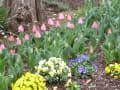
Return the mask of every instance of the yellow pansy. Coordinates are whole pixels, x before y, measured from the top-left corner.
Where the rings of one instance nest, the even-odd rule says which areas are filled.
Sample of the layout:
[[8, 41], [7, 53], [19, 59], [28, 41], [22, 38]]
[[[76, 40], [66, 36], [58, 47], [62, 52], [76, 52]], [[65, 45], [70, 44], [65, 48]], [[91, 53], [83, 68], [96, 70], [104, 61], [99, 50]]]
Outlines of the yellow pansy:
[[118, 78], [118, 76], [114, 76], [114, 79], [117, 80]]
[[110, 73], [110, 68], [108, 67], [106, 67], [105, 70], [106, 73]]

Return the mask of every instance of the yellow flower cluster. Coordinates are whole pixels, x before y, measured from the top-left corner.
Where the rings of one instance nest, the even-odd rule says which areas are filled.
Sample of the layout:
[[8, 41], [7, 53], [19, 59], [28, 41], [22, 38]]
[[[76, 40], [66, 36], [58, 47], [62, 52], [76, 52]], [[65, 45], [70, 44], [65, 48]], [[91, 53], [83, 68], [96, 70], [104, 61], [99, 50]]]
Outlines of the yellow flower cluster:
[[71, 71], [69, 67], [67, 66], [65, 62], [60, 59], [62, 58], [51, 57], [48, 61], [44, 60], [42, 60], [39, 62], [39, 66], [37, 68], [36, 66], [37, 72], [38, 74], [39, 72], [39, 74], [44, 76], [44, 79], [48, 81], [49, 78], [54, 78], [58, 80], [61, 78], [59, 77], [63, 75], [63, 77], [66, 77], [65, 75], [67, 75], [67, 77], [68, 77], [72, 77], [71, 76], [70, 70]]
[[48, 90], [45, 86], [45, 84], [43, 80], [43, 77], [37, 74], [32, 74], [28, 72], [25, 74], [25, 77], [24, 75], [20, 78], [18, 79], [14, 85], [12, 85], [12, 90]]
[[113, 76], [115, 80], [119, 78], [120, 76], [120, 64], [116, 63], [112, 64], [109, 65], [109, 66], [105, 68], [105, 72], [108, 74], [110, 74], [110, 76]]

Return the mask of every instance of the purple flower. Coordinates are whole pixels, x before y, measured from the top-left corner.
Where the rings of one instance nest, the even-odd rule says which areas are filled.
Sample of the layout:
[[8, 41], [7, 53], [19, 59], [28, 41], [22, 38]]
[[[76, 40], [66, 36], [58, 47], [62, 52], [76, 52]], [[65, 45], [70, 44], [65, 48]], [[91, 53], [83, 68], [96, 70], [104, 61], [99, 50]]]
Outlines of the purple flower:
[[71, 62], [73, 63], [77, 61], [73, 59], [72, 59], [68, 61]]
[[71, 67], [71, 62], [70, 63], [69, 61], [68, 66]]
[[80, 73], [88, 74], [88, 72], [85, 68], [81, 67], [78, 67], [78, 73], [79, 73], [82, 74]]
[[82, 74], [81, 73], [83, 72], [84, 68], [80, 67], [78, 67], [78, 73]]
[[82, 56], [83, 59], [88, 60], [88, 57], [86, 56]]
[[70, 60], [69, 61], [68, 66], [71, 67], [71, 63], [75, 63], [77, 61], [73, 59], [72, 59]]
[[79, 62], [83, 61], [84, 59], [80, 57], [79, 56], [76, 60]]
[[96, 71], [97, 72], [98, 71], [98, 67], [92, 62], [91, 63], [93, 67]]
[[88, 72], [85, 68], [83, 71], [84, 74], [88, 74]]

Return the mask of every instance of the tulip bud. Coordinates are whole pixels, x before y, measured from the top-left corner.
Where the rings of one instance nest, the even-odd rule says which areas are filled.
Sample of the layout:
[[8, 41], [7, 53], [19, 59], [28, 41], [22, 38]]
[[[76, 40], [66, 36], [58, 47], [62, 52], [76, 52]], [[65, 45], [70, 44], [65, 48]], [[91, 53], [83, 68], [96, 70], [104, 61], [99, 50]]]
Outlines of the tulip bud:
[[23, 24], [22, 26], [21, 24], [18, 28], [18, 32], [24, 32]]
[[49, 35], [49, 33], [50, 32], [46, 31], [46, 35]]
[[56, 45], [56, 40], [55, 41], [54, 39], [53, 44]]
[[78, 39], [79, 38], [74, 38], [74, 41], [77, 41]]
[[68, 21], [66, 27], [69, 28], [71, 28], [71, 23], [69, 22]]
[[45, 24], [42, 24], [41, 29], [41, 31], [46, 31], [46, 28]]
[[12, 48], [9, 53], [11, 54], [15, 54], [15, 52]]
[[10, 35], [9, 40], [10, 42], [14, 42], [15, 40], [14, 41], [14, 36], [12, 35]]
[[66, 41], [65, 46], [66, 47], [68, 47], [68, 43]]
[[81, 18], [78, 20], [78, 24], [83, 24], [83, 18]]
[[5, 49], [5, 45], [3, 43], [2, 45], [1, 43], [0, 50], [4, 50]]
[[20, 46], [21, 45], [21, 41], [18, 37], [17, 42], [17, 46]]
[[50, 18], [48, 20], [48, 24], [49, 26], [53, 26], [54, 24], [53, 20]]
[[111, 45], [109, 41], [108, 43], [108, 47], [112, 46]]
[[48, 41], [50, 41], [50, 37], [48, 37]]
[[27, 34], [25, 34], [24, 40], [27, 41], [29, 41], [29, 35]]
[[33, 48], [30, 48], [30, 52], [32, 55], [33, 51]]
[[102, 3], [105, 4], [105, 0], [102, 0]]
[[72, 19], [70, 15], [67, 15], [67, 21], [71, 21]]
[[74, 24], [71, 24], [70, 30], [71, 29], [75, 28], [74, 27]]
[[63, 13], [59, 13], [59, 20], [64, 20], [64, 16]]
[[97, 29], [98, 27], [98, 25], [96, 21], [95, 21], [92, 26], [93, 29]]
[[58, 38], [60, 36], [58, 32], [57, 34]]
[[33, 33], [37, 33], [35, 32], [39, 30], [38, 29], [36, 25], [33, 25], [32, 30]]
[[93, 48], [91, 46], [90, 48], [90, 52], [92, 55], [93, 51]]
[[112, 31], [110, 27], [108, 30], [108, 34], [111, 34]]
[[37, 39], [41, 38], [41, 36], [39, 32], [37, 31], [36, 30], [35, 36]]
[[55, 26], [56, 28], [60, 28], [60, 22], [58, 21], [56, 21], [56, 25]]

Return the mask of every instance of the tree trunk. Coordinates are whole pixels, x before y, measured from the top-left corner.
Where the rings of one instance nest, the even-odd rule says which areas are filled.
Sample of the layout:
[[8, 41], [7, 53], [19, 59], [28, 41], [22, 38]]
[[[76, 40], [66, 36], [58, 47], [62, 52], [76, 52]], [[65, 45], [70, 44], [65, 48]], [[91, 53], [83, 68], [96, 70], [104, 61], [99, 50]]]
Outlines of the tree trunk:
[[11, 18], [12, 18], [11, 21], [8, 26], [9, 31], [16, 32], [17, 30], [18, 25], [23, 24], [25, 28], [26, 27], [27, 29], [28, 24], [33, 23], [40, 22], [37, 24], [40, 24], [45, 21], [46, 17], [46, 15], [44, 11], [43, 5], [42, 4], [42, 0], [4, 0], [3, 4], [4, 4], [5, 7], [9, 10], [8, 17]]

